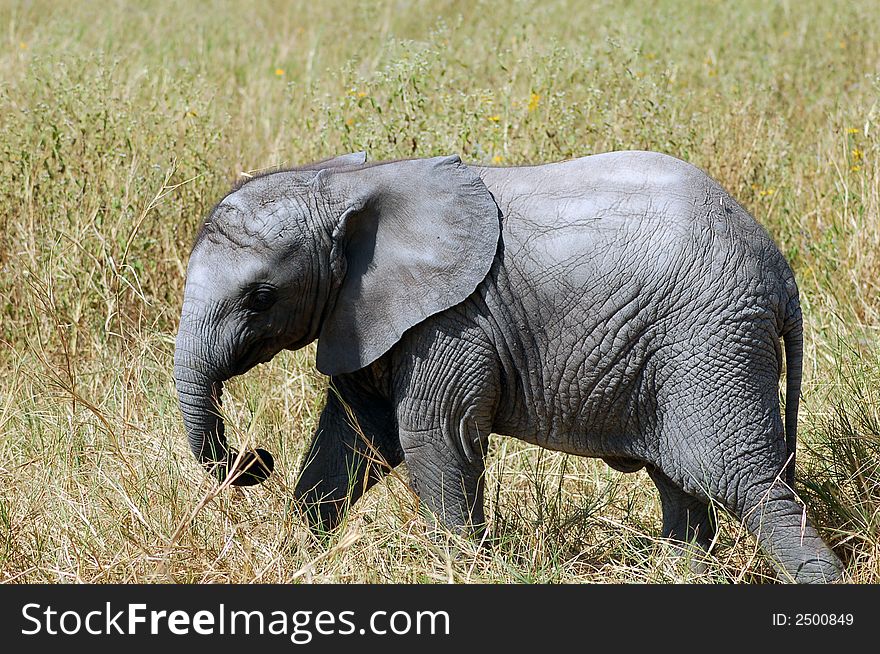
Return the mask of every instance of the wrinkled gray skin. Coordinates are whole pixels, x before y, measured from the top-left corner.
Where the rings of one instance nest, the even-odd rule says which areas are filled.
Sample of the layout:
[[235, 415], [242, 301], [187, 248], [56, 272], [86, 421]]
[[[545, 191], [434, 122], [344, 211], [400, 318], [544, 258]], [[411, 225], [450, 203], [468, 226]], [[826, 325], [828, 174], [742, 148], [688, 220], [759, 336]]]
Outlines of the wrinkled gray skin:
[[[332, 377], [327, 402], [295, 492], [315, 528], [332, 529], [348, 506], [393, 467], [406, 460], [412, 485], [425, 507], [451, 529], [468, 531], [482, 527], [484, 458], [490, 433], [506, 434], [550, 449], [602, 459], [626, 473], [645, 467], [661, 495], [664, 537], [708, 547], [715, 529], [708, 504], [719, 505], [744, 522], [787, 579], [816, 583], [840, 578], [842, 564], [817, 534], [792, 492], [802, 346], [801, 313], [793, 273], [765, 231], [716, 183], [690, 164], [653, 152], [617, 152], [541, 166], [513, 168], [470, 168], [454, 157], [364, 165], [363, 153], [255, 178], [227, 195], [211, 213], [191, 255], [175, 358], [175, 379], [194, 455], [222, 478], [232, 469], [218, 408], [221, 383], [286, 349], [298, 349], [318, 338], [317, 368]], [[238, 484], [258, 483], [272, 470], [271, 456], [260, 450], [239, 457]], [[788, 368], [784, 425], [777, 391], [784, 354]], [[352, 427], [344, 404], [348, 405], [366, 440]]]

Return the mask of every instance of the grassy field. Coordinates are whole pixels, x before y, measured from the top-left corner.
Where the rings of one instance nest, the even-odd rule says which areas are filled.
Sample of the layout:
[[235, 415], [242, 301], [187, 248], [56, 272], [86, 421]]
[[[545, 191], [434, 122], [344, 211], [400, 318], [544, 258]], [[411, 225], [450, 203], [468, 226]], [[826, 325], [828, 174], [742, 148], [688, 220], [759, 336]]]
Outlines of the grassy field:
[[226, 405], [232, 441], [260, 443], [276, 455], [276, 471], [262, 487], [218, 492], [188, 451], [174, 391], [172, 355], [187, 258], [200, 219], [242, 173], [364, 149], [372, 160], [458, 153], [467, 161], [505, 165], [549, 161], [619, 149], [653, 149], [691, 161], [720, 181], [771, 233], [795, 269], [804, 302], [806, 350], [797, 491], [857, 582], [880, 582], [880, 41], [880, 13], [874, 0], [774, 2], [518, 2], [398, 0], [378, 3], [328, 2], [11, 2], [0, 2], [0, 582], [667, 582], [674, 581], [757, 582], [772, 579], [772, 570], [737, 524], [725, 518], [706, 574], [696, 578], [659, 539], [659, 500], [646, 474], [620, 475], [597, 461], [555, 454], [499, 436], [493, 440], [486, 491], [493, 547], [456, 557], [427, 537], [402, 471], [369, 493], [334, 536], [318, 542], [303, 526], [290, 499], [301, 456], [318, 416], [326, 381], [313, 368], [314, 349], [285, 354], [228, 385]]

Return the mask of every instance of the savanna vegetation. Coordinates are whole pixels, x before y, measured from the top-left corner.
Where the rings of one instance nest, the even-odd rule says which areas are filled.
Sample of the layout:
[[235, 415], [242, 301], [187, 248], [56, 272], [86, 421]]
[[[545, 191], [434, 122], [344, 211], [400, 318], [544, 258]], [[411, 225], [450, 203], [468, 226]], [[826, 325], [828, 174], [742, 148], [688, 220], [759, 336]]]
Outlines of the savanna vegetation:
[[467, 161], [502, 165], [549, 161], [620, 149], [655, 149], [693, 162], [721, 182], [770, 232], [797, 272], [805, 315], [806, 347], [797, 490], [856, 582], [880, 582], [880, 44], [880, 13], [874, 0], [697, 2], [471, 0], [124, 2], [105, 0], [83, 3], [0, 0], [0, 582], [656, 582], [679, 581], [754, 582], [772, 579], [773, 570], [738, 524], [725, 518], [706, 573], [695, 577], [659, 538], [659, 500], [646, 474], [617, 474], [602, 463], [541, 450], [500, 436], [493, 439], [486, 494], [492, 547], [455, 556], [427, 536], [403, 469], [368, 494], [334, 535], [316, 540], [304, 526], [290, 497], [304, 448], [316, 422], [327, 381], [313, 367], [314, 349], [285, 354], [228, 385], [225, 403], [231, 440], [264, 445], [276, 455], [276, 471], [264, 486], [220, 490], [194, 461], [184, 436], [172, 379], [173, 343], [190, 245], [206, 212], [242, 174], [364, 149], [372, 160], [458, 153]]

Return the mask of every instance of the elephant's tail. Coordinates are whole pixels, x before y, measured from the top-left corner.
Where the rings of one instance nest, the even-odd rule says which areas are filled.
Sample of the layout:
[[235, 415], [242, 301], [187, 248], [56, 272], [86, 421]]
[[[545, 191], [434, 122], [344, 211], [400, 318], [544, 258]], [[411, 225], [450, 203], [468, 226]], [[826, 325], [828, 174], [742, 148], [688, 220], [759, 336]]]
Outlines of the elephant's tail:
[[789, 310], [784, 320], [782, 332], [786, 365], [786, 385], [784, 426], [788, 457], [785, 473], [785, 481], [789, 486], [794, 487], [797, 432], [797, 422], [802, 376], [803, 354], [803, 337], [802, 312], [796, 298], [792, 303], [793, 309]]

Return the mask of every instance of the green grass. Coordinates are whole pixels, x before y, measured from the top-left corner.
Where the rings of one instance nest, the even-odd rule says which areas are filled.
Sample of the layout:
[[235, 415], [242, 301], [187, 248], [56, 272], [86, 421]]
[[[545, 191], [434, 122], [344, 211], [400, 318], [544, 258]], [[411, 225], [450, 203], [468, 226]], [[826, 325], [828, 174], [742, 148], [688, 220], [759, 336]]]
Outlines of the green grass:
[[[126, 2], [56, 3], [40, 1], [0, 4], [0, 582], [439, 581], [536, 582], [696, 580], [659, 540], [659, 501], [645, 473], [622, 476], [600, 462], [555, 454], [497, 436], [489, 460], [487, 496], [493, 547], [456, 557], [427, 537], [403, 474], [369, 492], [337, 534], [318, 542], [304, 528], [290, 500], [300, 459], [319, 412], [326, 380], [313, 369], [313, 348], [282, 356], [228, 386], [231, 438], [265, 445], [277, 458], [276, 474], [262, 487], [219, 492], [188, 453], [171, 377], [171, 361], [187, 256], [200, 219], [241, 173], [364, 149], [372, 160], [458, 153], [468, 162], [517, 165], [629, 148], [658, 150], [686, 159], [716, 178], [767, 227], [796, 270], [805, 309], [806, 353], [798, 490], [857, 582], [880, 581], [880, 184], [877, 169], [880, 121], [880, 15], [873, 0], [838, 2], [518, 2]], [[737, 524], [726, 518], [705, 581], [762, 581], [773, 572]]]

